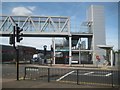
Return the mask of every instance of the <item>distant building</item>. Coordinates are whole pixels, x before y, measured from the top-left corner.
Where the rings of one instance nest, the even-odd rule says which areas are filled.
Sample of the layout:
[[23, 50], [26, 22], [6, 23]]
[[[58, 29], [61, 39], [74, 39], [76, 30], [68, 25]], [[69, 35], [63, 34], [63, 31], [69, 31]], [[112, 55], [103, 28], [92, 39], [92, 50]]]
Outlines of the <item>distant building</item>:
[[18, 47], [19, 49], [19, 59], [22, 61], [30, 61], [32, 58], [34, 53], [35, 55], [36, 51], [36, 48], [24, 46], [20, 46]]
[[[2, 62], [10, 62], [15, 61], [16, 57], [16, 53], [15, 49], [11, 46], [4, 45], [0, 45], [0, 47], [2, 47], [1, 51], [0, 52], [2, 56]], [[36, 51], [36, 48], [24, 46], [20, 46], [18, 47], [19, 49], [19, 61], [30, 61], [33, 56], [33, 55]]]
[[0, 52], [2, 56], [1, 60], [2, 58], [1, 62], [13, 61], [14, 58], [15, 60], [16, 55], [15, 57], [16, 53], [15, 55], [15, 49], [14, 51], [13, 47], [5, 45], [0, 45], [0, 47], [2, 47]]

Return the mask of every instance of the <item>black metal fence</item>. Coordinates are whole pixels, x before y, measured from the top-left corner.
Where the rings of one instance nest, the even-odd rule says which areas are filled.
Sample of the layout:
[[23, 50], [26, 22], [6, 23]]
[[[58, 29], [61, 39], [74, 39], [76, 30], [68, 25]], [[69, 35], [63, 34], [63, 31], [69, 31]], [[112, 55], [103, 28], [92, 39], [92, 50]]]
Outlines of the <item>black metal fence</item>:
[[68, 68], [70, 69], [66, 68], [52, 68], [44, 67], [46, 68], [40, 67], [25, 67], [25, 72], [24, 79], [29, 79], [38, 80], [50, 82], [57, 82], [68, 83], [72, 83], [80, 85], [101, 85], [114, 87], [118, 87], [120, 84], [119, 78], [120, 74], [118, 70], [103, 70], [91, 69], [93, 70], [89, 69], [76, 69]]

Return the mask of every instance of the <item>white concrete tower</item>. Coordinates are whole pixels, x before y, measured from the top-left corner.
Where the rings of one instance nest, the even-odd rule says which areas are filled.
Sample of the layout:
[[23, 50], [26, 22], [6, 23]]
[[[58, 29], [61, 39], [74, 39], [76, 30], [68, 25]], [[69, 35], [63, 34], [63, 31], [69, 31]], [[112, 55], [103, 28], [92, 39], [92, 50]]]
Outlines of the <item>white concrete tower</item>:
[[101, 63], [104, 61], [103, 56], [105, 53], [105, 51], [101, 49], [98, 48], [97, 45], [106, 45], [106, 41], [105, 28], [105, 22], [104, 7], [103, 6], [95, 5], [91, 5], [87, 12], [87, 21], [91, 21], [92, 22], [91, 29], [92, 33], [93, 31], [92, 46], [91, 47], [93, 51], [93, 59], [92, 57], [94, 65], [96, 62], [96, 55], [99, 55], [101, 60]]

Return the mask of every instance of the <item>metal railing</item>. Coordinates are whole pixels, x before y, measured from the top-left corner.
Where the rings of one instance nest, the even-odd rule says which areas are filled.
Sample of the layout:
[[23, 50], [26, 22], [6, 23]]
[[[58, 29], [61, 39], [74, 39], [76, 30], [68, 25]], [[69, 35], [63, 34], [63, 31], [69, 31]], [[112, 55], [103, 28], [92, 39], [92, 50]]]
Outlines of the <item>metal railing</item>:
[[120, 73], [118, 70], [105, 70], [89, 69], [76, 69], [68, 68], [70, 69], [66, 68], [60, 68], [44, 67], [46, 68], [40, 67], [25, 67], [25, 71], [24, 80], [26, 79], [30, 79], [39, 80], [50, 82], [55, 82], [70, 83], [80, 85], [96, 85], [101, 86], [99, 85], [106, 86], [115, 87], [119, 87], [120, 83], [119, 79]]

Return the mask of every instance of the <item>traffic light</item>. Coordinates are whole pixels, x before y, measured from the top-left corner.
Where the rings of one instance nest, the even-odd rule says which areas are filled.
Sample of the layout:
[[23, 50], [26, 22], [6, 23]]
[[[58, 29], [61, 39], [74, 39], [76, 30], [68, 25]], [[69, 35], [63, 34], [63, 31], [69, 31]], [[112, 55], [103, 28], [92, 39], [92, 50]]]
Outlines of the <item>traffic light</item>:
[[10, 34], [9, 40], [9, 44], [11, 44], [12, 46], [12, 43], [14, 47], [15, 45], [15, 26], [13, 26], [13, 34]]
[[23, 34], [24, 33], [20, 33], [24, 30], [19, 28], [21, 27], [17, 27], [16, 32], [16, 41], [19, 42], [24, 39], [22, 38]]
[[15, 44], [15, 38], [13, 34], [10, 34], [9, 44], [12, 44], [10, 45]]

